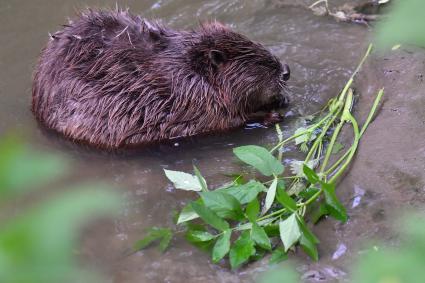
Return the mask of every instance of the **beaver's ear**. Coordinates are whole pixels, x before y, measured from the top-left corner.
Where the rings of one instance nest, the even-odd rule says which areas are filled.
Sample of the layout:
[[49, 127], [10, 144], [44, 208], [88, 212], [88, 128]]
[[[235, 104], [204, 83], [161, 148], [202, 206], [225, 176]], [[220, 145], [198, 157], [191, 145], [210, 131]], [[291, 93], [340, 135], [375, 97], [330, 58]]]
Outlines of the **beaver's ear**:
[[220, 67], [221, 66], [227, 62], [227, 57], [225, 53], [221, 51], [217, 50], [210, 50], [209, 53], [209, 58], [212, 65], [216, 67]]

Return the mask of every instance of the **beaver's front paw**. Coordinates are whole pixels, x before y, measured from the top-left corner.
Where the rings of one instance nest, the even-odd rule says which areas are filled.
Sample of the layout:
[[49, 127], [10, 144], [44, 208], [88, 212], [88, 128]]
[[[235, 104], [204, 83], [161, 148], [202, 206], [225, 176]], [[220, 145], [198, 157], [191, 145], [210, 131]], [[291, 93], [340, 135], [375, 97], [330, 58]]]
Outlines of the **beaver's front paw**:
[[265, 126], [269, 126], [277, 123], [282, 121], [283, 120], [283, 116], [280, 113], [276, 112], [269, 112], [271, 113], [267, 113], [264, 118], [263, 123]]

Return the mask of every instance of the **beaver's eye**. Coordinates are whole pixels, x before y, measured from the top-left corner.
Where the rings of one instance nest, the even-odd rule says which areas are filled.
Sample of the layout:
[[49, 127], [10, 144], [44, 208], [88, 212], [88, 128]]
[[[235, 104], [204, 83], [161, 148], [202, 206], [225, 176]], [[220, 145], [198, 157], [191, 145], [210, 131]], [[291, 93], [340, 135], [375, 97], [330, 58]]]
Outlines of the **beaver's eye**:
[[283, 65], [283, 70], [281, 76], [282, 80], [285, 81], [289, 80], [290, 76], [290, 69], [288, 65], [286, 64]]

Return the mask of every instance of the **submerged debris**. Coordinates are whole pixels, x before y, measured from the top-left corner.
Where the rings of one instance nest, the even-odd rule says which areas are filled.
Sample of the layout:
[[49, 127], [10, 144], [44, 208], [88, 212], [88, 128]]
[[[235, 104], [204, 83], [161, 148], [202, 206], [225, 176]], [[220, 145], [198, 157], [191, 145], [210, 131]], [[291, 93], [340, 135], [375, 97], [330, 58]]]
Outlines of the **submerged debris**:
[[334, 8], [330, 8], [327, 0], [320, 0], [315, 2], [311, 5], [307, 7], [312, 10], [315, 15], [323, 16], [328, 15], [334, 17], [338, 21], [347, 22], [351, 22], [364, 24], [368, 24], [369, 22], [378, 20], [382, 18], [381, 12], [381, 8], [382, 8], [391, 2], [391, 0], [368, 0], [360, 4], [345, 4], [341, 6]]

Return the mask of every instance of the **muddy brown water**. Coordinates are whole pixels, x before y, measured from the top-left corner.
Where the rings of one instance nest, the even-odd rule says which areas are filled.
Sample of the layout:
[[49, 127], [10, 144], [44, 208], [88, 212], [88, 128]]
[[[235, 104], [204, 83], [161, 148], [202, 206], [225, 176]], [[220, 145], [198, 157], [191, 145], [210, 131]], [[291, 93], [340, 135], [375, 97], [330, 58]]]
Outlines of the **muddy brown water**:
[[[228, 133], [190, 139], [148, 147], [131, 154], [112, 155], [71, 145], [59, 137], [43, 131], [35, 121], [30, 111], [31, 74], [40, 50], [48, 39], [48, 32], [53, 32], [78, 10], [87, 7], [115, 7], [115, 1], [48, 1], [0, 0], [0, 132], [2, 136], [12, 130], [22, 133], [29, 144], [40, 150], [65, 154], [73, 163], [70, 182], [74, 183], [86, 180], [97, 180], [111, 183], [124, 198], [124, 208], [119, 219], [113, 222], [100, 223], [89, 229], [82, 252], [84, 257], [106, 271], [110, 282], [249, 282], [261, 271], [267, 268], [267, 263], [260, 263], [232, 272], [225, 266], [213, 265], [207, 255], [178, 239], [172, 243], [172, 247], [162, 256], [154, 248], [123, 258], [122, 253], [141, 237], [146, 228], [155, 225], [162, 226], [171, 225], [172, 211], [180, 208], [188, 201], [194, 198], [194, 194], [174, 190], [164, 177], [163, 168], [186, 171], [190, 171], [193, 163], [198, 166], [209, 183], [214, 186], [227, 180], [223, 174], [237, 172], [241, 169], [232, 155], [232, 147], [248, 144], [270, 145], [277, 141], [274, 129], [239, 129]], [[195, 28], [199, 21], [218, 19], [254, 40], [261, 42], [291, 67], [290, 90], [292, 94], [292, 105], [286, 112], [287, 120], [281, 124], [285, 134], [291, 134], [297, 124], [297, 119], [318, 109], [340, 90], [367, 46], [368, 30], [363, 26], [339, 23], [325, 17], [316, 17], [305, 9], [294, 6], [276, 5], [278, 1], [256, 0], [251, 1], [140, 0], [136, 1], [119, 1], [120, 5], [149, 18], [158, 18], [174, 28]], [[331, 278], [338, 280], [346, 277], [347, 266], [336, 264], [332, 257], [318, 262], [319, 267], [327, 268]], [[346, 247], [325, 243], [319, 250], [343, 257]], [[324, 226], [315, 228], [322, 237], [336, 237], [334, 229]], [[306, 257], [300, 254], [295, 257], [300, 261], [298, 268], [301, 272], [309, 272]], [[348, 238], [344, 245], [351, 245]]]

